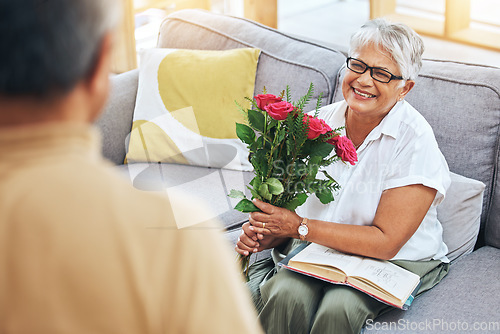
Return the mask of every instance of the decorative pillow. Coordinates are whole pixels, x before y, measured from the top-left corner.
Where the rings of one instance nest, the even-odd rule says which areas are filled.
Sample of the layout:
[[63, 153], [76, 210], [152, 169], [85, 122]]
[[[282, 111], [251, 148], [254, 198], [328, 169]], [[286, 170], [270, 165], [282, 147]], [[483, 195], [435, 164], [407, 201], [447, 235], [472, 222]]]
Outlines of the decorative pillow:
[[245, 48], [219, 51], [167, 49], [147, 49], [142, 56], [139, 77], [139, 84], [132, 129], [125, 163], [142, 162], [156, 162], [173, 163], [240, 170], [253, 170], [248, 160], [248, 151], [245, 145], [236, 137], [235, 122], [245, 122], [244, 117], [238, 108], [236, 102], [245, 108], [251, 107], [245, 97], [253, 97], [258, 59], [260, 54], [260, 49]]
[[451, 184], [442, 203], [438, 207], [437, 211], [438, 219], [441, 223], [443, 227], [443, 237], [444, 241], [448, 247], [448, 252], [447, 257], [452, 261], [463, 255], [472, 252], [476, 241], [480, 226], [480, 218], [482, 210], [483, 197], [483, 193], [485, 186], [482, 182], [459, 175], [454, 173], [450, 173], [451, 180]]

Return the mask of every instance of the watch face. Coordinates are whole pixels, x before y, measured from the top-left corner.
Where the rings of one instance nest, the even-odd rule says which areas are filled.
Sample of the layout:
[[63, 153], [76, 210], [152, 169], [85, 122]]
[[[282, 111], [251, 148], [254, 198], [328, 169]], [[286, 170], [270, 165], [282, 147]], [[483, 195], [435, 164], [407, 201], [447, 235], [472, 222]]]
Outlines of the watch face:
[[300, 235], [304, 236], [308, 234], [308, 227], [305, 225], [301, 225], [300, 227], [299, 225], [298, 231]]

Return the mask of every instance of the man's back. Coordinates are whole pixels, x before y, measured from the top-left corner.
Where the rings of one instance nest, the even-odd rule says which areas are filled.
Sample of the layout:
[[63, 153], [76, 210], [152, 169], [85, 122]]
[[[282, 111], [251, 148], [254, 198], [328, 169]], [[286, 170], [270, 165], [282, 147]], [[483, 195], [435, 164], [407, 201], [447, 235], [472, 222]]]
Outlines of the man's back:
[[[123, 180], [100, 158], [98, 142], [94, 133], [86, 125], [53, 124], [3, 130], [0, 134], [0, 254], [0, 285], [0, 332], [57, 333], [244, 333], [256, 330], [255, 315], [229, 252], [228, 245], [212, 222], [178, 230], [168, 199], [162, 195], [138, 191]], [[186, 207], [179, 207], [177, 198], [175, 210], [184, 211], [184, 217], [196, 222], [203, 220], [203, 211], [198, 211], [199, 205], [186, 200]]]

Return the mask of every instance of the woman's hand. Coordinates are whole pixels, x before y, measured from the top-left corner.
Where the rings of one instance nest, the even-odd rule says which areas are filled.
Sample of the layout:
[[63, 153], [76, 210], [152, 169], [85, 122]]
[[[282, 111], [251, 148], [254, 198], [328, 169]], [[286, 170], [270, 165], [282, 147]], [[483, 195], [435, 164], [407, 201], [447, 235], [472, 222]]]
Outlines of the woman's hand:
[[[250, 223], [247, 222], [242, 225], [242, 232], [236, 244], [235, 248], [236, 252], [244, 256], [248, 256], [249, 254], [258, 252], [259, 250], [260, 244], [258, 240], [257, 234], [249, 229]], [[261, 234], [261, 239], [263, 237]]]
[[268, 236], [273, 236], [279, 238], [298, 238], [298, 228], [302, 222], [302, 218], [296, 214], [296, 213], [286, 209], [277, 207], [259, 200], [254, 200], [253, 203], [263, 212], [251, 212], [249, 221], [251, 225], [248, 229], [257, 235]]
[[251, 224], [248, 222], [243, 224], [242, 228], [242, 232], [236, 244], [235, 248], [236, 252], [244, 256], [248, 256], [250, 254], [259, 252], [263, 250], [275, 247], [285, 241], [286, 239], [279, 238], [269, 235], [265, 236], [257, 233], [251, 230]]

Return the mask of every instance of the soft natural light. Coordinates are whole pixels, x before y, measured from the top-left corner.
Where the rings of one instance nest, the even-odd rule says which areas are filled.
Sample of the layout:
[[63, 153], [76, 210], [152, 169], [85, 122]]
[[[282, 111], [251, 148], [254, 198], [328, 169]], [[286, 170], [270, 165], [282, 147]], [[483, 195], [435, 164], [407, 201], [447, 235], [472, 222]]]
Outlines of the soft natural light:
[[[421, 34], [426, 44], [426, 52], [424, 56], [428, 58], [447, 59], [475, 63], [500, 66], [500, 0], [410, 0], [397, 0], [391, 19], [407, 23]], [[268, 0], [278, 2], [278, 30], [301, 37], [318, 41], [327, 45], [347, 47], [350, 35], [370, 17], [370, 5], [378, 0]], [[244, 17], [243, 0], [132, 0], [135, 8], [135, 34], [136, 48], [138, 55], [145, 49], [155, 47], [161, 23], [165, 16], [184, 6], [199, 4], [203, 6], [210, 2], [210, 11]], [[446, 20], [459, 22], [447, 27]], [[382, 0], [381, 4], [386, 7], [389, 2]]]

